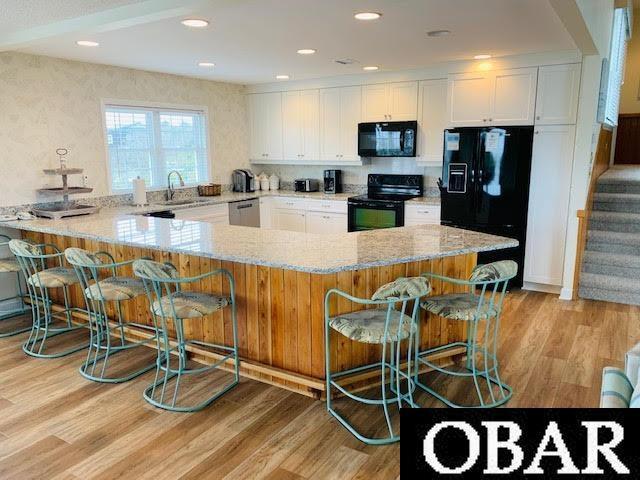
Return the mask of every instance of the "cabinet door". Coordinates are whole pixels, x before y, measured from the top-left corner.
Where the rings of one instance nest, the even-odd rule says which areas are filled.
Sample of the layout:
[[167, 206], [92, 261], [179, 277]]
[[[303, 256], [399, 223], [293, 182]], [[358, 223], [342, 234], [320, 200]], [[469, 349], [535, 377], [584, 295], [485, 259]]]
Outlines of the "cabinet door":
[[319, 160], [319, 152], [320, 148], [319, 141], [320, 130], [319, 97], [319, 90], [309, 90], [300, 92], [300, 115], [302, 144], [301, 159], [306, 160]]
[[277, 208], [272, 208], [272, 227], [279, 230], [287, 230], [292, 231], [305, 232], [306, 227], [305, 220], [305, 212], [302, 210], [285, 209]]
[[341, 136], [340, 123], [341, 116], [340, 99], [341, 95], [340, 88], [329, 88], [320, 90], [320, 158], [327, 161], [334, 162], [339, 161]]
[[362, 87], [362, 120], [365, 122], [389, 121], [390, 108], [389, 99], [389, 84], [377, 84], [375, 85], [366, 85]]
[[282, 126], [282, 94], [279, 92], [262, 94], [264, 97], [264, 113], [263, 117], [266, 142], [266, 156], [267, 160], [275, 160], [282, 159], [283, 153], [283, 147], [282, 143], [283, 137]]
[[260, 200], [260, 224], [261, 228], [273, 228], [272, 221], [272, 205], [273, 203], [271, 198], [266, 197], [262, 197]]
[[346, 87], [340, 88], [340, 125], [339, 129], [340, 143], [339, 160], [346, 160], [353, 161], [359, 159], [358, 152], [358, 125], [361, 121], [362, 95], [362, 90], [360, 86], [354, 87]]
[[570, 181], [573, 157], [575, 128], [572, 124], [559, 126], [542, 126], [537, 128], [534, 135], [530, 186], [524, 279], [530, 282], [552, 285], [562, 285], [564, 262], [564, 250], [570, 194]]
[[418, 137], [417, 150], [418, 158], [415, 160], [419, 163], [428, 163], [432, 165], [442, 165], [443, 157], [443, 138], [444, 130], [447, 125], [446, 111], [447, 87], [447, 79], [431, 80], [420, 82], [419, 106], [418, 119]]
[[463, 126], [481, 126], [488, 125], [488, 120], [490, 117], [491, 107], [493, 103], [492, 94], [493, 75], [488, 73], [480, 73], [475, 73], [455, 74], [450, 76], [448, 82], [448, 123], [450, 127]]
[[566, 65], [544, 66], [539, 68], [536, 106], [535, 123], [541, 125], [576, 124], [580, 77], [580, 64], [567, 64]]
[[282, 107], [283, 151], [283, 159], [288, 160], [300, 160], [303, 150], [302, 140], [303, 136], [302, 129], [303, 129], [301, 109], [301, 92], [296, 91], [282, 93]]
[[489, 121], [490, 125], [533, 125], [536, 96], [537, 68], [522, 68], [494, 72], [493, 88], [493, 106]]
[[417, 119], [418, 82], [401, 82], [399, 83], [393, 83], [389, 85], [389, 120], [394, 121], [411, 121]]
[[306, 232], [318, 234], [345, 233], [347, 232], [347, 214], [341, 213], [330, 213], [311, 211], [306, 213]]

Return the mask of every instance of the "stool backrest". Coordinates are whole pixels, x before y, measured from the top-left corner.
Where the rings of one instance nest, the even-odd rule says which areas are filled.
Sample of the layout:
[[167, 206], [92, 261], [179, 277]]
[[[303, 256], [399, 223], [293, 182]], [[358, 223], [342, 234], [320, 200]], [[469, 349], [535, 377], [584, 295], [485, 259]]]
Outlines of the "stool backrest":
[[[145, 259], [140, 259], [133, 262], [133, 272], [137, 277], [142, 279], [149, 302], [151, 306], [157, 301], [160, 305], [159, 311], [164, 323], [164, 317], [172, 315], [166, 315], [160, 301], [163, 296], [168, 296], [170, 305], [175, 316], [175, 310], [173, 306], [173, 293], [180, 291], [180, 283], [171, 281], [178, 279], [179, 275], [176, 267], [169, 263], [162, 263]], [[152, 306], [151, 310], [154, 316], [157, 314]]]
[[499, 316], [501, 310], [508, 283], [508, 281], [516, 276], [518, 271], [518, 266], [516, 262], [511, 260], [502, 260], [482, 265], [478, 265], [473, 269], [469, 278], [469, 282], [473, 291], [481, 290], [479, 299], [478, 312], [479, 315], [487, 309], [496, 311]]
[[[114, 261], [113, 257], [109, 254], [105, 252], [101, 252], [93, 253], [86, 250], [75, 247], [65, 249], [64, 254], [67, 261], [74, 268], [82, 289], [88, 311], [97, 310], [98, 305], [94, 305], [95, 300], [87, 297], [85, 290], [90, 287], [92, 280], [96, 285], [97, 293], [96, 298], [100, 299], [103, 297], [101, 287], [98, 283], [100, 279], [100, 271], [106, 268], [110, 268]], [[105, 265], [104, 261], [99, 257], [103, 256], [109, 264]], [[111, 271], [115, 276], [115, 267]]]
[[[48, 301], [48, 293], [40, 278], [40, 272], [48, 268], [47, 261], [55, 261], [58, 266], [62, 266], [62, 254], [55, 245], [45, 244], [35, 244], [27, 240], [15, 239], [11, 239], [8, 244], [10, 250], [14, 255], [26, 280], [34, 277], [34, 282], [27, 281], [27, 287], [30, 295], [37, 295], [36, 289], [40, 290], [42, 298]], [[47, 254], [45, 250], [48, 246], [54, 253]]]

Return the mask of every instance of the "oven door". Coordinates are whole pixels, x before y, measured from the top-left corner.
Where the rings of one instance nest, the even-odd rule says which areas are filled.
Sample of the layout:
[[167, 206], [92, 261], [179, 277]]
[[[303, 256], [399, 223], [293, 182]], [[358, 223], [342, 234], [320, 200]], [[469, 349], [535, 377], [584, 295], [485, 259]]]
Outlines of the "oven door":
[[348, 201], [348, 231], [352, 232], [404, 226], [404, 205], [400, 202], [393, 202], [375, 201], [371, 202], [361, 201]]

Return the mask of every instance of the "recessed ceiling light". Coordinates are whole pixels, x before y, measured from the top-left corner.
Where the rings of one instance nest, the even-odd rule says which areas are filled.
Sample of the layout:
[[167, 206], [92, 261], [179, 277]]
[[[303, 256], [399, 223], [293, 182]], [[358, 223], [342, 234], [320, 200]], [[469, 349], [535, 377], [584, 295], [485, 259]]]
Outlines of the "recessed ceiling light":
[[214, 63], [210, 62], [200, 62], [199, 61], [198, 66], [203, 67], [214, 67], [215, 65]]
[[355, 18], [359, 20], [374, 20], [379, 19], [382, 15], [381, 13], [373, 12], [359, 12], [354, 15]]
[[431, 31], [428, 31], [427, 34], [430, 37], [441, 37], [449, 35], [451, 32], [448, 30], [435, 30]]
[[188, 27], [197, 28], [202, 28], [206, 27], [210, 24], [207, 20], [201, 19], [186, 19], [181, 21], [182, 24]]
[[99, 43], [94, 41], [84, 40], [78, 40], [76, 43], [77, 45], [87, 47], [95, 47], [99, 46]]
[[379, 69], [379, 67], [377, 66], [367, 66], [363, 67], [363, 70], [368, 71], [375, 71]]
[[316, 53], [316, 50], [314, 49], [301, 49], [297, 50], [297, 53], [303, 55], [310, 55]]
[[286, 75], [282, 74], [280, 75], [276, 75], [276, 79], [281, 80], [288, 80], [290, 78], [289, 75]]
[[474, 59], [480, 60], [489, 59], [491, 58], [491, 55], [487, 54], [479, 54], [474, 56]]

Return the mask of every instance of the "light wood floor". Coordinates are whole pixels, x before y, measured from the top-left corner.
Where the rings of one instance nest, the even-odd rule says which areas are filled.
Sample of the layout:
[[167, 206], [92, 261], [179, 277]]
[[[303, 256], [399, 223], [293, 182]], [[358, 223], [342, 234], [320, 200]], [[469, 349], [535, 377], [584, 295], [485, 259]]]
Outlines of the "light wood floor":
[[[398, 478], [399, 446], [375, 447], [362, 445], [327, 415], [321, 402], [246, 379], [239, 386], [204, 411], [193, 414], [168, 413], [149, 406], [140, 395], [152, 378], [151, 372], [123, 385], [92, 384], [76, 372], [84, 353], [56, 360], [42, 360], [26, 357], [19, 348], [24, 335], [0, 340], [0, 478], [78, 479], [101, 478], [187, 478], [352, 479]], [[500, 354], [503, 378], [516, 390], [509, 407], [597, 407], [601, 368], [606, 365], [622, 366], [625, 351], [640, 339], [640, 308], [589, 301], [561, 302], [555, 296], [528, 292], [509, 294], [502, 323]], [[343, 399], [342, 410], [373, 431], [384, 427], [375, 411], [355, 409]], [[432, 383], [465, 397], [470, 387], [431, 376]], [[435, 402], [422, 398], [426, 407], [438, 406]]]

